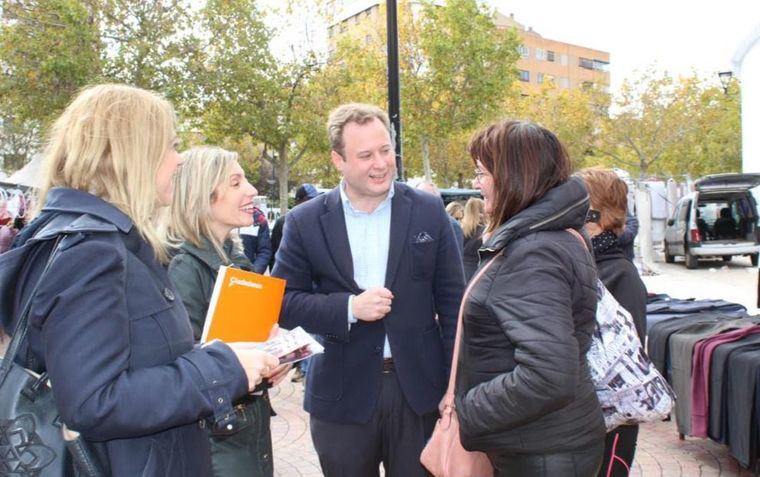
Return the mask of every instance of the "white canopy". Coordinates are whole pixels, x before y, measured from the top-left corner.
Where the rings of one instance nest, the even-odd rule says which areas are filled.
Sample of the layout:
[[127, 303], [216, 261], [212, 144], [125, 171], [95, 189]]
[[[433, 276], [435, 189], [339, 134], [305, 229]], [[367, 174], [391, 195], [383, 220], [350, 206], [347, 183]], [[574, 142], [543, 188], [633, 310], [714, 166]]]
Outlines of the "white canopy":
[[14, 173], [8, 178], [3, 180], [3, 182], [20, 185], [28, 187], [38, 187], [40, 167], [42, 160], [42, 154], [37, 154], [33, 156], [32, 160], [19, 170]]

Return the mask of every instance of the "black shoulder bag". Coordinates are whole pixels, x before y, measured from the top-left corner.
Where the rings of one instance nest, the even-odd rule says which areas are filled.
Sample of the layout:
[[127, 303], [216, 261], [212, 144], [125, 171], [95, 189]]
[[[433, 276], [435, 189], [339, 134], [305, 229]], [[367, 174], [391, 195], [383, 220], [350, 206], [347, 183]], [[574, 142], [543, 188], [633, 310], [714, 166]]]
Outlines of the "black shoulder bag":
[[19, 475], [39, 477], [56, 477], [78, 475], [90, 477], [99, 477], [104, 475], [99, 465], [88, 453], [84, 442], [77, 433], [66, 429], [59, 417], [46, 372], [40, 375], [15, 363], [15, 357], [27, 335], [29, 314], [32, 302], [57, 253], [62, 236], [59, 235], [45, 266], [18, 319], [14, 334], [4, 357], [0, 357], [0, 475]]

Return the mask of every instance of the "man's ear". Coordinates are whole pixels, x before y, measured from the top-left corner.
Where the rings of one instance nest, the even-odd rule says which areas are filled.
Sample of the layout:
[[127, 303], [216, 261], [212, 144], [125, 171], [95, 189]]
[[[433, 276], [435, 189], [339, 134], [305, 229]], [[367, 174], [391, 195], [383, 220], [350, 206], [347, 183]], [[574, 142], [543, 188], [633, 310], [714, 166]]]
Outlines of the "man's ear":
[[331, 152], [331, 159], [336, 168], [337, 169], [342, 172], [342, 169], [345, 162], [344, 158], [337, 152], [333, 149]]

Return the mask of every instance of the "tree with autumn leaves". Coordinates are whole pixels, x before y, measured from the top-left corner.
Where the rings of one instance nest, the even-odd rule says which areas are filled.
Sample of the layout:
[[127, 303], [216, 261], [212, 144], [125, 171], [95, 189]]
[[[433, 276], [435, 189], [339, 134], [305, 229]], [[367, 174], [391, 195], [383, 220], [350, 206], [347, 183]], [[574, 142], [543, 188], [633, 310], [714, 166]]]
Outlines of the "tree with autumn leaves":
[[[209, 0], [200, 5], [189, 0], [10, 0], [5, 3], [5, 20], [0, 27], [0, 136], [6, 169], [20, 167], [31, 152], [39, 148], [43, 130], [81, 87], [94, 82], [117, 81], [157, 90], [168, 96], [177, 107], [181, 132], [187, 143], [215, 142], [240, 151], [245, 169], [255, 176], [262, 162], [275, 171], [281, 206], [287, 204], [287, 192], [295, 182], [310, 181], [330, 187], [339, 177], [329, 163], [324, 123], [330, 109], [346, 101], [361, 101], [386, 106], [386, 76], [384, 11], [358, 35], [345, 35], [333, 43], [329, 56], [310, 41], [284, 54], [273, 47], [274, 24], [255, 0]], [[620, 93], [611, 98], [600, 89], [559, 89], [547, 84], [529, 97], [519, 95], [514, 84], [519, 39], [514, 32], [495, 29], [489, 12], [475, 0], [449, 0], [444, 7], [428, 0], [399, 3], [399, 26], [404, 163], [408, 176], [430, 174], [442, 186], [467, 186], [472, 166], [466, 152], [467, 139], [475, 129], [502, 116], [532, 119], [555, 131], [567, 146], [577, 167], [599, 164], [622, 167], [637, 176], [689, 174], [693, 177], [712, 172], [737, 171], [740, 166], [739, 84], [734, 80], [726, 95], [718, 85], [695, 76], [676, 78], [652, 71], [626, 81]], [[309, 6], [325, 17], [330, 12], [323, 0], [290, 0], [282, 11], [287, 18]]]
[[697, 177], [705, 174], [721, 172], [738, 172], [741, 167], [740, 119], [738, 85], [734, 81], [727, 94], [716, 84], [701, 79], [696, 75], [676, 78], [649, 70], [635, 79], [624, 81], [621, 91], [613, 100], [611, 114], [604, 118], [597, 142], [596, 155], [604, 162], [626, 168], [642, 179], [652, 175]]

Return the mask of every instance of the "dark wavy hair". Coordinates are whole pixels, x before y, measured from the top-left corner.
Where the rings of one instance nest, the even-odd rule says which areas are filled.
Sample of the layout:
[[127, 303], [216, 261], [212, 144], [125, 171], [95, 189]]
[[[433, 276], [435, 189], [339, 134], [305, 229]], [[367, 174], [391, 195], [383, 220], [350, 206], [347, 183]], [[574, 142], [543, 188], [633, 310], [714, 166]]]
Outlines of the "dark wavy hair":
[[473, 161], [479, 161], [493, 177], [494, 186], [488, 231], [492, 231], [532, 204], [549, 190], [567, 180], [571, 173], [571, 163], [566, 149], [553, 132], [539, 125], [528, 121], [510, 120], [503, 120], [490, 125], [476, 132], [470, 140], [468, 149]]

